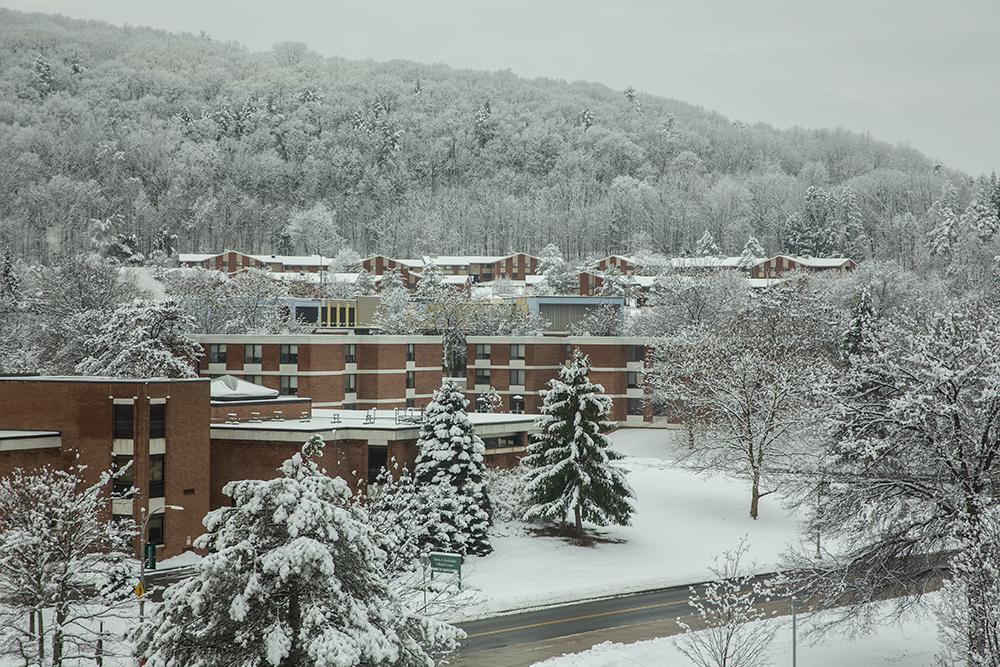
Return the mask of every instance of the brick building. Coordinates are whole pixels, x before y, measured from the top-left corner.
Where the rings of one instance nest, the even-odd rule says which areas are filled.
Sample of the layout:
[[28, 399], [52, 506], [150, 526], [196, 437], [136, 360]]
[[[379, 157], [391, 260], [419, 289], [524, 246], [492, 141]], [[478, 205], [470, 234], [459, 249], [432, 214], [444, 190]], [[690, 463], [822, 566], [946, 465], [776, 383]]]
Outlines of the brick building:
[[802, 257], [779, 255], [774, 257], [760, 261], [751, 268], [750, 277], [754, 279], [761, 279], [780, 278], [784, 273], [798, 270], [810, 272], [825, 271], [845, 272], [854, 270], [858, 265], [850, 258], [828, 258]]
[[644, 386], [644, 370], [648, 363], [649, 340], [641, 337], [545, 337], [534, 336], [513, 337], [485, 336], [468, 338], [466, 396], [474, 406], [476, 397], [492, 387], [504, 397], [503, 409], [515, 413], [539, 413], [542, 403], [541, 390], [546, 388], [548, 381], [558, 376], [559, 370], [576, 347], [589, 356], [592, 367], [590, 378], [595, 383], [601, 384], [614, 402], [611, 420], [628, 425], [640, 425], [652, 421], [652, 413], [649, 407]]
[[[505, 278], [513, 280], [524, 280], [525, 276], [537, 274], [539, 259], [526, 253], [515, 253], [505, 256], [427, 256], [419, 258], [397, 259], [376, 255], [362, 260], [362, 268], [374, 275], [382, 275], [387, 269], [396, 269], [400, 271], [408, 285], [413, 286], [419, 279], [419, 274], [430, 264], [437, 266], [445, 276], [469, 276], [473, 282], [490, 282], [498, 278]], [[411, 277], [415, 272], [418, 276]]]
[[209, 508], [209, 418], [209, 383], [203, 379], [151, 380], [83, 377], [10, 377], [0, 379], [0, 445], [0, 477], [19, 467], [27, 469], [47, 466], [62, 469], [78, 464], [85, 465], [84, 478], [93, 483], [102, 472], [131, 463], [130, 473], [115, 484], [123, 487], [136, 486], [137, 492], [132, 500], [115, 500], [110, 513], [140, 519], [140, 507], [150, 511], [167, 504], [183, 506], [184, 510], [156, 514], [149, 520], [149, 543], [158, 545], [161, 557], [179, 554], [203, 531], [201, 520]]
[[434, 390], [440, 386], [442, 375], [442, 340], [440, 336], [403, 336], [316, 334], [272, 335], [217, 335], [194, 336], [206, 351], [199, 364], [199, 374], [210, 377], [228, 374], [277, 390], [282, 395], [299, 395], [311, 397], [314, 406], [353, 409], [423, 407], [430, 399]]

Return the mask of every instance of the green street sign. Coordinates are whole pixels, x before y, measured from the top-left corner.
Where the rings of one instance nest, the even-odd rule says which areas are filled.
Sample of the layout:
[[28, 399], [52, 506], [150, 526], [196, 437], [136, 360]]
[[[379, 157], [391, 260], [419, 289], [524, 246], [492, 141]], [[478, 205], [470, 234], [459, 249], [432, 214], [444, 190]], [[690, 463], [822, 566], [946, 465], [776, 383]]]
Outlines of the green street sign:
[[152, 544], [148, 544], [144, 547], [146, 548], [146, 552], [144, 556], [146, 561], [145, 565], [146, 569], [155, 570], [156, 568], [156, 545]]
[[443, 552], [431, 552], [429, 555], [429, 564], [432, 571], [450, 573], [461, 573], [461, 566], [464, 558], [459, 554]]

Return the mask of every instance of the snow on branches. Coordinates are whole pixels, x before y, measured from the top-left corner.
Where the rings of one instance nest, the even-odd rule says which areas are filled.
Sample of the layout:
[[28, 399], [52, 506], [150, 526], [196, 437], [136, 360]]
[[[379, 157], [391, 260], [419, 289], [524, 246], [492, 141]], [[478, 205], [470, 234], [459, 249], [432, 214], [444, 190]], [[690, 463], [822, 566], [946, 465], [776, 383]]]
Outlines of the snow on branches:
[[524, 518], [563, 521], [573, 515], [577, 532], [583, 531], [583, 519], [602, 527], [611, 524], [628, 525], [634, 508], [630, 500], [635, 498], [622, 470], [611, 463], [622, 457], [610, 449], [610, 443], [602, 432], [611, 425], [606, 421], [612, 407], [611, 397], [605, 396], [603, 386], [591, 383], [589, 377], [590, 363], [586, 356], [576, 349], [571, 359], [560, 370], [558, 379], [551, 380], [546, 391], [537, 426], [539, 430], [528, 447], [528, 454], [521, 462], [528, 469], [524, 492], [530, 505]]

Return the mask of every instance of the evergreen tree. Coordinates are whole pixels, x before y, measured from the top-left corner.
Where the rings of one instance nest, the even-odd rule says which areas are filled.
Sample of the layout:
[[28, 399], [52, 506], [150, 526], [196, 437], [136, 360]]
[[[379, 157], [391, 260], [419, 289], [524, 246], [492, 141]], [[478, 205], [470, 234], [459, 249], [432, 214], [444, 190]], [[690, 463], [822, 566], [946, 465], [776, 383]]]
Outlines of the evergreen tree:
[[623, 297], [627, 296], [628, 291], [629, 281], [627, 277], [623, 276], [619, 267], [615, 265], [611, 265], [603, 274], [603, 282], [601, 286], [599, 294], [602, 296], [619, 296]]
[[752, 235], [750, 235], [742, 250], [738, 264], [739, 267], [748, 270], [754, 266], [759, 261], [767, 257], [766, 252], [756, 237]]
[[545, 289], [554, 294], [568, 294], [573, 292], [578, 284], [578, 279], [564, 258], [558, 246], [550, 243], [543, 248], [539, 255], [538, 273], [544, 277]]
[[848, 360], [855, 355], [864, 353], [868, 351], [868, 347], [866, 343], [874, 318], [875, 312], [871, 293], [868, 285], [863, 285], [854, 307], [850, 324], [841, 341], [841, 358]]
[[314, 434], [301, 450], [282, 464], [278, 479], [230, 482], [224, 489], [234, 505], [209, 512], [204, 521], [207, 533], [198, 539], [197, 546], [210, 552], [198, 565], [194, 576], [169, 588], [150, 622], [137, 630], [137, 647], [149, 664], [212, 667], [216, 665], [294, 667], [321, 665], [433, 666], [432, 653], [453, 650], [461, 633], [450, 626], [410, 613], [391, 589], [384, 570], [385, 555], [377, 546], [365, 512], [350, 502], [351, 493], [344, 480], [326, 476], [313, 459], [323, 454], [323, 438]]
[[428, 304], [440, 302], [447, 296], [448, 288], [444, 281], [444, 276], [440, 268], [432, 262], [425, 266], [415, 291], [414, 297], [416, 302]]
[[720, 255], [720, 250], [711, 233], [706, 229], [704, 233], [697, 243], [696, 250], [696, 255], [700, 257], [712, 257]]
[[476, 400], [478, 411], [486, 413], [496, 413], [500, 411], [503, 403], [503, 399], [500, 393], [495, 388], [491, 387], [485, 392], [478, 396]]
[[482, 440], [475, 432], [466, 412], [467, 403], [462, 391], [451, 378], [445, 378], [425, 410], [417, 444], [418, 450], [414, 475], [420, 484], [452, 487], [457, 497], [458, 509], [456, 515], [443, 517], [454, 529], [454, 550], [464, 554], [485, 555], [492, 551], [488, 534], [491, 517], [491, 509], [485, 479], [486, 469], [484, 461], [485, 446]]
[[354, 285], [355, 293], [359, 295], [370, 295], [375, 294], [377, 288], [375, 278], [367, 271], [362, 269], [359, 273]]
[[578, 125], [586, 132], [594, 123], [594, 115], [590, 107], [586, 107], [578, 116]]
[[529, 469], [525, 489], [530, 506], [524, 518], [565, 521], [568, 515], [574, 515], [576, 529], [580, 533], [584, 519], [601, 526], [611, 524], [628, 525], [633, 509], [630, 499], [635, 498], [622, 470], [611, 464], [622, 456], [612, 450], [602, 431], [611, 425], [605, 421], [612, 408], [612, 399], [605, 395], [603, 387], [591, 383], [589, 378], [590, 362], [579, 350], [575, 350], [571, 359], [560, 371], [559, 378], [550, 381], [537, 424], [538, 431], [522, 463]]
[[11, 254], [8, 250], [4, 255], [0, 269], [0, 315], [5, 316], [17, 311], [21, 308], [23, 297], [20, 278], [13, 265], [13, 259]]

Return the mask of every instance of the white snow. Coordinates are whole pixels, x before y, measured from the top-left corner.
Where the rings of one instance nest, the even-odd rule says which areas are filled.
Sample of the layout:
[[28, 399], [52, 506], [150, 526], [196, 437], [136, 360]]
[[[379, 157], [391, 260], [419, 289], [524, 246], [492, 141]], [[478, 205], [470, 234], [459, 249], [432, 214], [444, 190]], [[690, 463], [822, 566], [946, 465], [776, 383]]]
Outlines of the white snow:
[[[800, 624], [796, 655], [798, 664], [820, 667], [895, 665], [910, 667], [931, 667], [936, 664], [934, 657], [939, 648], [935, 626], [931, 617], [914, 617], [899, 623], [888, 622], [875, 626], [870, 634], [855, 636], [844, 628], [821, 636], [803, 636], [803, 629], [810, 627], [808, 622]], [[677, 635], [629, 644], [605, 642], [583, 652], [556, 657], [535, 664], [546, 667], [660, 667], [664, 665], [688, 665], [693, 664], [677, 648]], [[781, 624], [778, 633], [768, 653], [769, 665], [791, 665], [791, 623], [788, 617], [760, 622]]]
[[186, 551], [176, 556], [165, 559], [157, 563], [157, 571], [191, 566], [195, 565], [204, 558], [193, 551]]
[[495, 552], [484, 558], [467, 558], [463, 571], [463, 582], [480, 593], [461, 613], [464, 618], [485, 617], [497, 612], [702, 581], [709, 577], [708, 567], [716, 556], [735, 547], [745, 535], [749, 545], [747, 559], [756, 563], [756, 572], [773, 571], [787, 545], [798, 541], [796, 517], [783, 508], [776, 493], [762, 501], [759, 520], [749, 519], [749, 487], [745, 483], [724, 477], [698, 475], [671, 462], [670, 448], [684, 445], [681, 431], [667, 429], [623, 429], [609, 435], [614, 448], [627, 456], [621, 464], [629, 471], [628, 481], [637, 494], [637, 509], [631, 526], [595, 529], [604, 537], [621, 543], [600, 543], [587, 547], [574, 545], [562, 538], [531, 536], [530, 525], [517, 522], [498, 526], [492, 542]]

